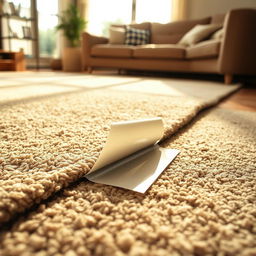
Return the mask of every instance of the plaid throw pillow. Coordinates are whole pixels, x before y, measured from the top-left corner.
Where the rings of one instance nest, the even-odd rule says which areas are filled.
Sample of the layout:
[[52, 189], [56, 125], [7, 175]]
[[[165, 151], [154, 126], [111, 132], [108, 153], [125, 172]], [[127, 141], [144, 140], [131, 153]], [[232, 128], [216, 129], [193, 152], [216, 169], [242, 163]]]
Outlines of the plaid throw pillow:
[[128, 45], [132, 45], [134, 46], [138, 45], [147, 44], [149, 43], [150, 34], [149, 30], [134, 29], [134, 28], [127, 27], [126, 29], [125, 38], [125, 44]]

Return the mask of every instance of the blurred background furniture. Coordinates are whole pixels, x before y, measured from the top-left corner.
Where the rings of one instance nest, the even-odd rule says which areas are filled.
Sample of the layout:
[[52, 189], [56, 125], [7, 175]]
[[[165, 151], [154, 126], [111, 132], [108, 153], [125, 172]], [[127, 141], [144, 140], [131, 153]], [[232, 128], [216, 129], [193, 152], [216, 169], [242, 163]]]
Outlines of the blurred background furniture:
[[[142, 30], [149, 30], [151, 35], [150, 44], [137, 45], [133, 46], [124, 44], [111, 44], [108, 38], [94, 36], [88, 33], [83, 33], [82, 54], [82, 67], [90, 72], [97, 67], [105, 67], [121, 69], [183, 72], [194, 73], [212, 73], [223, 74], [226, 85], [231, 83], [234, 75], [256, 75], [256, 53], [255, 49], [256, 41], [256, 35], [255, 31], [256, 23], [256, 9], [234, 9], [225, 14], [218, 14], [204, 19], [179, 21], [166, 24], [152, 23], [130, 24], [129, 27]], [[180, 42], [183, 37], [198, 25], [210, 25], [217, 24], [223, 27], [223, 32], [221, 36], [215, 39], [213, 35], [203, 40], [190, 45], [181, 45]]]
[[[16, 5], [12, 2], [4, 0], [0, 0], [0, 49], [11, 52], [12, 56], [14, 53], [12, 52], [18, 52], [22, 49], [26, 57], [34, 60], [36, 64], [36, 68], [39, 69], [39, 49], [38, 26], [38, 20], [37, 13], [36, 0], [30, 0], [30, 6], [25, 8], [20, 5]], [[21, 55], [21, 53], [17, 53], [17, 57]]]
[[24, 54], [22, 51], [18, 52], [5, 51], [1, 50], [0, 51], [0, 71], [25, 71], [25, 61]]

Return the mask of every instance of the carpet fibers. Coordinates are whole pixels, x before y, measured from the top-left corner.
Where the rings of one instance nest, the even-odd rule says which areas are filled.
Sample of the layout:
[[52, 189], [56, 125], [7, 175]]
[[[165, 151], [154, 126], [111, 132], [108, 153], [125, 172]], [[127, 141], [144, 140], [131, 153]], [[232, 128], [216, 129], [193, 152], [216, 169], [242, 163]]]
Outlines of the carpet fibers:
[[0, 235], [1, 255], [130, 255], [134, 256], [151, 255], [256, 255], [256, 210], [255, 206], [256, 198], [256, 165], [255, 161], [256, 147], [256, 118], [255, 113], [245, 112], [235, 112], [228, 110], [218, 109], [210, 112], [202, 113], [194, 123], [183, 129], [170, 139], [163, 142], [161, 146], [181, 149], [180, 154], [145, 195], [109, 186], [92, 183], [83, 179], [72, 186], [63, 190], [56, 195], [40, 205], [37, 209], [22, 216], [10, 227]]
[[[111, 122], [154, 117], [162, 117], [165, 125], [165, 139], [189, 121], [201, 110], [237, 88], [237, 86], [228, 86], [208, 84], [208, 93], [206, 96], [207, 84], [201, 85], [202, 93], [196, 96], [190, 93], [184, 93], [189, 86], [180, 85], [180, 91], [177, 96], [177, 89], [173, 88], [175, 81], [171, 87], [171, 92], [166, 96], [161, 94], [161, 84], [157, 89], [158, 94], [132, 91], [124, 91], [124, 86], [143, 88], [147, 91], [147, 85], [155, 84], [158, 80], [126, 77], [82, 76], [48, 73], [31, 74], [14, 76], [7, 74], [1, 78], [0, 88], [2, 93], [0, 99], [1, 113], [0, 132], [0, 224], [9, 220], [17, 213], [21, 212], [47, 198], [64, 187], [86, 174], [91, 168], [97, 159], [102, 148], [105, 143]], [[93, 85], [97, 88], [106, 88], [102, 90], [90, 90]], [[162, 83], [168, 84], [169, 80], [165, 79]], [[110, 87], [117, 90], [109, 90]]]
[[[0, 236], [0, 255], [134, 255], [255, 255], [256, 211], [255, 155], [256, 151], [256, 117], [254, 113], [234, 112], [220, 109], [201, 114], [194, 123], [178, 131], [187, 124], [203, 109], [214, 104], [220, 99], [238, 88], [237, 86], [225, 86], [215, 83], [179, 81], [167, 79], [150, 79], [131, 77], [119, 77], [44, 73], [14, 75], [10, 73], [0, 75], [0, 116], [0, 222], [2, 229]], [[114, 187], [92, 183], [81, 177], [91, 169], [104, 145], [111, 122], [152, 117], [163, 117], [165, 131], [162, 146], [179, 149], [181, 153], [149, 190], [145, 195]]]

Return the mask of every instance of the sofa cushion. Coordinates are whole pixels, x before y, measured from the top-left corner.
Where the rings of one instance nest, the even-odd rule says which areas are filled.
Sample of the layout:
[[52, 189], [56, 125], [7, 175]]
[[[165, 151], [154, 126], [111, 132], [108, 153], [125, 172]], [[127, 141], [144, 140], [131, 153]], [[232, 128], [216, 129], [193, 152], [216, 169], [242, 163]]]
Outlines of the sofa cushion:
[[125, 44], [128, 45], [132, 45], [134, 46], [139, 45], [148, 44], [150, 39], [150, 31], [148, 30], [137, 29], [128, 27], [126, 28], [125, 37]]
[[184, 35], [180, 41], [179, 40], [178, 44], [186, 46], [190, 46], [199, 42], [205, 39], [215, 32], [216, 31], [221, 28], [221, 25], [217, 24], [208, 24], [206, 25], [197, 25]]
[[109, 30], [109, 43], [112, 44], [124, 44], [125, 38], [125, 29], [123, 28], [118, 28], [110, 27]]
[[124, 45], [98, 44], [96, 45], [94, 45], [91, 50], [91, 55], [97, 57], [122, 57], [129, 58], [132, 56], [132, 52], [133, 46]]
[[158, 58], [165, 59], [184, 59], [185, 57], [185, 47], [176, 45], [168, 44], [147, 44], [149, 45], [138, 46], [133, 49], [133, 57], [136, 58], [151, 58], [160, 59]]
[[190, 47], [189, 46], [186, 50], [186, 58], [188, 59], [207, 58], [215, 57], [219, 55], [219, 51], [221, 42], [220, 40], [207, 40]]
[[211, 35], [210, 39], [222, 39], [224, 35], [224, 28], [222, 28], [218, 30]]
[[151, 25], [151, 43], [158, 44], [174, 44], [178, 42], [182, 37], [187, 32], [196, 25], [199, 24], [208, 24], [210, 21], [210, 17], [207, 18], [194, 20], [186, 21], [180, 21], [168, 23], [167, 24], [153, 23]]

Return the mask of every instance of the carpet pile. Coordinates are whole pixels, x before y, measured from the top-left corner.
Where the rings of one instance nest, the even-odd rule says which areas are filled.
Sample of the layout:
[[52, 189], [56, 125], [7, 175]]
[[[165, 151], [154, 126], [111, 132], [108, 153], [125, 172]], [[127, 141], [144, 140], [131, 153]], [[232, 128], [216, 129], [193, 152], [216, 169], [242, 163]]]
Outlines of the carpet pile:
[[21, 217], [6, 231], [2, 232], [0, 239], [1, 248], [0, 252], [4, 255], [119, 255], [143, 256], [150, 255], [244, 255], [251, 256], [256, 254], [256, 210], [255, 206], [256, 198], [256, 165], [255, 161], [256, 147], [256, 117], [254, 113], [246, 112], [235, 112], [228, 110], [218, 109], [210, 112], [201, 114], [194, 123], [183, 129], [170, 139], [163, 142], [161, 146], [181, 149], [180, 154], [145, 195], [104, 185], [94, 184], [83, 179], [72, 186], [61, 191], [58, 195], [43, 203], [35, 210]]
[[[50, 73], [40, 73], [38, 77], [26, 75], [14, 78], [9, 74], [3, 75], [0, 84], [0, 112], [1, 116], [0, 129], [0, 222], [2, 229], [0, 236], [0, 255], [101, 255], [135, 255], [256, 255], [256, 210], [255, 205], [256, 199], [255, 164], [256, 144], [256, 118], [254, 113], [236, 112], [219, 109], [202, 113], [193, 123], [185, 127], [201, 110], [216, 103], [220, 99], [238, 88], [237, 86], [229, 87], [212, 83], [194, 83], [193, 88], [187, 83], [172, 82], [168, 79], [155, 79], [56, 74]], [[104, 145], [111, 122], [152, 117], [163, 117], [165, 131], [161, 146], [179, 149], [181, 153], [161, 176], [144, 195], [118, 188], [92, 183], [82, 178], [92, 167]]]
[[[85, 175], [92, 167], [105, 143], [111, 122], [156, 117], [162, 117], [165, 125], [165, 139], [189, 121], [202, 109], [212, 104], [221, 97], [235, 90], [237, 86], [208, 85], [208, 93], [206, 98], [206, 89], [202, 91], [201, 97], [182, 93], [177, 94], [177, 88], [174, 95], [158, 95], [162, 88], [158, 86], [157, 95], [140, 92], [124, 91], [123, 85], [127, 88], [140, 88], [140, 82], [149, 86], [158, 80], [123, 77], [80, 76], [48, 73], [31, 74], [21, 75], [12, 77], [8, 74], [1, 79], [0, 88], [2, 92], [0, 99], [1, 113], [0, 134], [0, 223], [8, 221], [17, 213], [22, 212], [42, 200], [46, 199], [54, 193]], [[103, 90], [89, 90], [93, 85], [97, 88], [106, 88]], [[190, 86], [179, 86], [184, 90]], [[147, 86], [142, 86], [147, 93]], [[203, 87], [207, 89], [207, 83]], [[110, 87], [117, 90], [109, 90]]]

